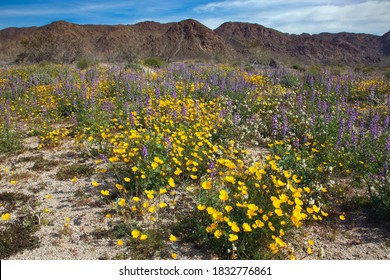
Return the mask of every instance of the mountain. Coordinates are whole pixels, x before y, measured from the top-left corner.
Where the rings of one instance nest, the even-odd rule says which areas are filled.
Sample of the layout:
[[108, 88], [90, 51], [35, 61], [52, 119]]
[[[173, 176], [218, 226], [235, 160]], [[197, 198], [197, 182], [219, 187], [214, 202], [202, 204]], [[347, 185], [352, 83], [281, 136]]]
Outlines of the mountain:
[[188, 19], [179, 22], [163, 23], [148, 21], [130, 25], [79, 25], [63, 21], [57, 21], [41, 27], [17, 28], [9, 28], [0, 30], [0, 61], [28, 61], [33, 62], [48, 60], [70, 63], [85, 57], [92, 57], [101, 61], [119, 61], [132, 60], [136, 58], [161, 57], [169, 61], [179, 61], [188, 60], [203, 61], [267, 63], [272, 60], [285, 64], [294, 62], [349, 65], [364, 64], [372, 64], [390, 60], [390, 31], [382, 36], [366, 34], [344, 33], [336, 33], [305, 34], [297, 35], [284, 33], [258, 24], [235, 22], [227, 22], [213, 30], [192, 19]]

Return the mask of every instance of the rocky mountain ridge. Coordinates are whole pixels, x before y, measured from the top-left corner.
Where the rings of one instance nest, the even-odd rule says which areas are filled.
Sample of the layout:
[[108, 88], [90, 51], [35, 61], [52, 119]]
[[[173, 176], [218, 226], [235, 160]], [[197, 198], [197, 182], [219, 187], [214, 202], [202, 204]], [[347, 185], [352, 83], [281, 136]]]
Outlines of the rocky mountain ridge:
[[130, 25], [80, 25], [62, 21], [57, 21], [41, 27], [11, 28], [0, 30], [0, 61], [10, 62], [17, 61], [37, 62], [46, 60], [69, 63], [87, 57], [106, 62], [126, 61], [151, 57], [160, 57], [170, 62], [191, 60], [196, 61], [223, 62], [246, 62], [263, 64], [273, 60], [286, 64], [296, 62], [340, 65], [373, 64], [390, 60], [390, 31], [382, 36], [366, 34], [344, 33], [337, 33], [303, 34], [299, 35], [283, 33], [278, 31], [258, 24], [238, 22], [227, 22], [213, 30], [193, 19], [188, 19], [179, 22], [163, 23], [148, 21]]

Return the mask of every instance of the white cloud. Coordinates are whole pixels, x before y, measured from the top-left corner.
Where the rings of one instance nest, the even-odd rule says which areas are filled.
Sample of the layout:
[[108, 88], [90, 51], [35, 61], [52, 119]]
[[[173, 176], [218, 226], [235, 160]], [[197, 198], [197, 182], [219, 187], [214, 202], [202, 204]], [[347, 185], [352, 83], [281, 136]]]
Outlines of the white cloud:
[[390, 26], [390, 1], [378, 1], [364, 0], [360, 1], [346, 0], [338, 1], [334, 0], [324, 1], [305, 0], [297, 1], [278, 0], [272, 1], [238, 0], [232, 1], [223, 1], [211, 3], [194, 8], [194, 12], [199, 15], [199, 19], [211, 28], [215, 28], [225, 21], [241, 21], [257, 23], [269, 27], [277, 29], [283, 32], [294, 33], [299, 34], [305, 32], [309, 33], [330, 32], [340, 32], [344, 31], [351, 32], [371, 33], [380, 35], [388, 31]]
[[[299, 34], [305, 32], [309, 33], [330, 32], [339, 32], [344, 31], [369, 33], [381, 35], [388, 31], [390, 26], [390, 0], [300, 0], [294, 1], [290, 0], [242, 0], [196, 1], [184, 0], [180, 1], [167, 0], [119, 1], [93, 0], [85, 1], [71, 0], [67, 1], [53, 0], [49, 6], [42, 1], [37, 1], [31, 4], [22, 6], [10, 5], [0, 6], [0, 28], [4, 28], [13, 24], [17, 26], [30, 24], [39, 25], [50, 23], [51, 21], [63, 19], [78, 23], [112, 24], [121, 23], [134, 23], [145, 19], [163, 22], [178, 21], [188, 18], [194, 18], [209, 27], [214, 29], [224, 22], [229, 21], [237, 21], [257, 23], [284, 32]], [[205, 3], [196, 5], [198, 2]]]

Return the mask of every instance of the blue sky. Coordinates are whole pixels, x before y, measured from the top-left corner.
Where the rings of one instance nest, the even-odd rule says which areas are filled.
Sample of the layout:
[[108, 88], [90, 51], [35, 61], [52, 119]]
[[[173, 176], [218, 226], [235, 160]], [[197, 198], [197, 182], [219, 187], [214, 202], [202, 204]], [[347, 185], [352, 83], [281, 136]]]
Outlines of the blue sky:
[[301, 0], [297, 1], [281, 0], [215, 0], [211, 1], [201, 0], [197, 1], [181, 0], [177, 1], [167, 0], [145, 0], [139, 1], [117, 0], [51, 0], [0, 0], [0, 28], [15, 27], [41, 26], [57, 20], [64, 20], [79, 24], [131, 24], [147, 20], [166, 22], [179, 21], [184, 19], [193, 18], [213, 29], [227, 21], [238, 21], [256, 23], [284, 32], [299, 34], [303, 33], [338, 32], [347, 31], [345, 32], [367, 33], [381, 35], [390, 30], [390, 0]]

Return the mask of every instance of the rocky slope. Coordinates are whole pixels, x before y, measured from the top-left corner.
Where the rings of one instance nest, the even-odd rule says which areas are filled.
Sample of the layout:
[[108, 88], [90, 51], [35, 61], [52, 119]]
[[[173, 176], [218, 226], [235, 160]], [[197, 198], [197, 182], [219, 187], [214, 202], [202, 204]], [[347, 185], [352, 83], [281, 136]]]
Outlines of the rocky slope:
[[365, 34], [344, 33], [330, 34], [331, 33], [293, 35], [285, 33], [256, 24], [237, 22], [226, 22], [216, 29], [212, 30], [195, 20], [189, 19], [178, 22], [162, 23], [148, 21], [130, 25], [78, 25], [63, 21], [58, 21], [41, 27], [19, 28], [9, 28], [0, 30], [0, 61], [28, 61], [35, 62], [45, 60], [50, 60], [69, 63], [84, 57], [91, 57], [103, 61], [121, 61], [158, 56], [170, 61], [194, 60], [199, 61], [233, 61], [238, 62], [245, 61], [253, 63], [266, 63], [273, 59], [286, 64], [295, 62], [350, 65], [379, 63], [390, 60], [390, 32], [380, 36]]

